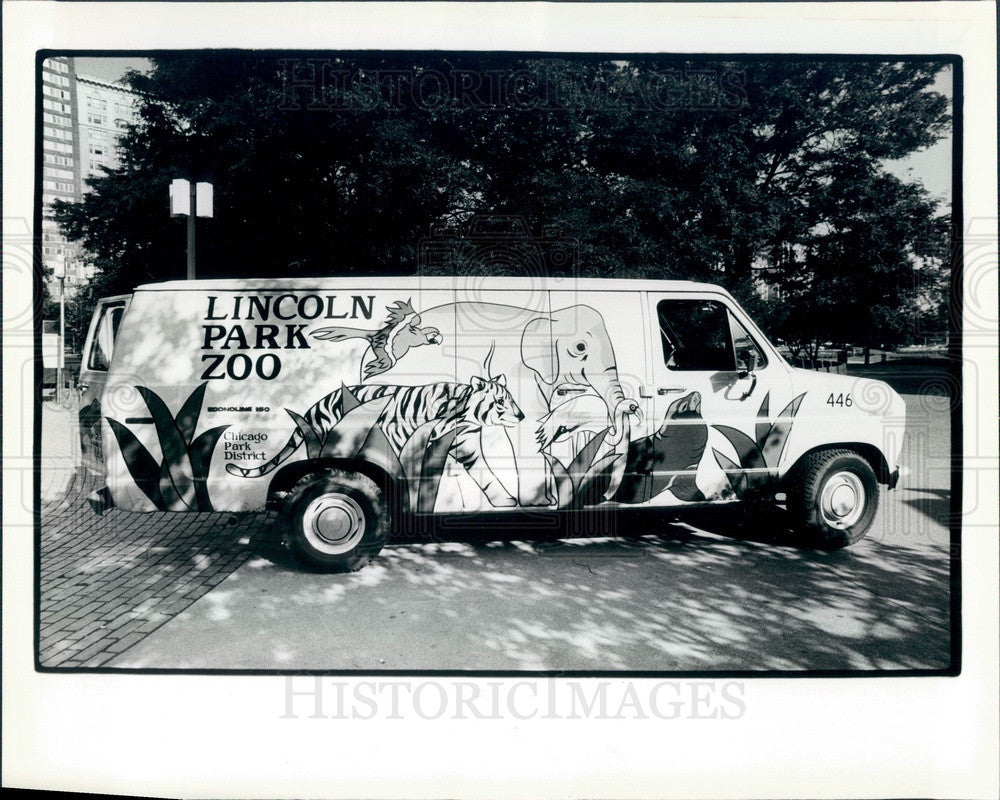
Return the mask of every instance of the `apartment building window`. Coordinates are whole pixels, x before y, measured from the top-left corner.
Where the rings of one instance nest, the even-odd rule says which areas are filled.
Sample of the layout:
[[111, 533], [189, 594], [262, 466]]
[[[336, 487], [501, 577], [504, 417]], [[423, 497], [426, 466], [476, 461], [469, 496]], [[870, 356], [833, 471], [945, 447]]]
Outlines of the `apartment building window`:
[[66, 114], [70, 114], [70, 109], [69, 105], [55, 100], [43, 99], [43, 108], [54, 111]]
[[89, 147], [89, 153], [96, 155], [104, 155], [104, 150], [103, 146], [91, 144]]
[[[72, 152], [72, 146], [56, 142], [45, 142], [44, 147], [47, 149], [53, 150], [57, 152], [70, 153]], [[72, 163], [72, 159], [68, 160]]]
[[74, 184], [61, 181], [43, 180], [43, 187], [54, 191], [61, 192], [73, 193], [75, 190]]
[[72, 131], [53, 128], [48, 126], [44, 126], [43, 129], [44, 136], [50, 138], [55, 139], [72, 140]]
[[73, 172], [50, 166], [46, 166], [44, 170], [44, 176], [47, 177], [59, 179], [68, 179], [72, 180], [73, 176]]
[[107, 101], [99, 98], [89, 97], [87, 100], [88, 109], [99, 111], [107, 111]]
[[89, 124], [102, 125], [106, 124], [106, 117], [101, 114], [95, 113], [88, 113], [88, 120]]

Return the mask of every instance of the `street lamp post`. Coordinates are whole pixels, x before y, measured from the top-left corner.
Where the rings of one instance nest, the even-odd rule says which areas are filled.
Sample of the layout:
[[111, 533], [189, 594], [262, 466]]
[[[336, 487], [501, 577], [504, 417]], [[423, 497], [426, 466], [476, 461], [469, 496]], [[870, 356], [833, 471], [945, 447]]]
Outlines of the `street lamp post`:
[[190, 181], [186, 179], [173, 179], [169, 187], [170, 212], [172, 217], [186, 216], [186, 247], [187, 279], [192, 280], [196, 278], [196, 217], [210, 218], [214, 217], [214, 188], [211, 183]]
[[64, 257], [60, 256], [54, 264], [53, 275], [58, 281], [59, 293], [59, 323], [58, 342], [56, 350], [56, 398], [60, 393], [63, 385], [64, 371], [64, 358], [65, 350], [64, 346], [65, 330], [65, 294], [66, 266]]
[[189, 182], [189, 200], [186, 226], [187, 230], [187, 274], [186, 276], [188, 280], [194, 280], [196, 272], [196, 232], [195, 223], [196, 213], [191, 213], [190, 209], [196, 209], [196, 184], [193, 182]]
[[64, 376], [65, 341], [65, 267], [63, 267], [63, 274], [59, 275], [59, 283], [60, 293], [59, 297], [60, 311], [60, 320], [59, 339], [57, 361], [57, 384], [56, 395], [57, 401], [62, 392]]

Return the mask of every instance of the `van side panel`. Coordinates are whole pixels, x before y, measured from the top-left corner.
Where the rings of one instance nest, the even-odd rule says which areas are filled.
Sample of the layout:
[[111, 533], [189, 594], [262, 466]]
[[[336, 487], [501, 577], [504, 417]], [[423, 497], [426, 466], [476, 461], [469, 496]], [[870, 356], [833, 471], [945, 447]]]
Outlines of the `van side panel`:
[[799, 369], [792, 369], [793, 383], [805, 394], [798, 414], [799, 422], [789, 436], [782, 471], [783, 476], [803, 454], [820, 447], [842, 447], [852, 443], [870, 445], [882, 455], [890, 472], [898, 465], [905, 430], [906, 412], [904, 401], [884, 384], [877, 381]]
[[[422, 322], [423, 309], [451, 303], [451, 291], [422, 292], [412, 283], [397, 291], [275, 289], [239, 291], [210, 291], [197, 288], [137, 291], [119, 330], [119, 341], [103, 395], [103, 420], [109, 488], [117, 507], [135, 510], [250, 510], [264, 508], [271, 480], [280, 468], [307, 458], [376, 456], [378, 434], [363, 425], [357, 388], [375, 385], [410, 387], [435, 383], [454, 383], [455, 350], [453, 317], [443, 330]], [[419, 351], [433, 351], [433, 357], [418, 361]]]

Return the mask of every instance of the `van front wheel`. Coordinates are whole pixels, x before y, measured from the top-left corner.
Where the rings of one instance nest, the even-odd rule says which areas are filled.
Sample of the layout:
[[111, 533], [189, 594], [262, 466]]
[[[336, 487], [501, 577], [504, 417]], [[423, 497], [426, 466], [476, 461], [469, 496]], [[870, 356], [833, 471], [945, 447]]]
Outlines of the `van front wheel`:
[[362, 568], [381, 550], [391, 531], [389, 509], [382, 491], [376, 483], [365, 475], [336, 469], [331, 469], [305, 476], [288, 494], [282, 516], [289, 548], [299, 561], [308, 566], [329, 572], [350, 572]]
[[818, 546], [828, 549], [841, 548], [855, 543], [865, 536], [874, 519], [878, 507], [879, 491], [876, 476], [868, 462], [855, 452], [847, 450], [824, 450], [807, 456], [795, 469], [788, 491], [788, 509]]

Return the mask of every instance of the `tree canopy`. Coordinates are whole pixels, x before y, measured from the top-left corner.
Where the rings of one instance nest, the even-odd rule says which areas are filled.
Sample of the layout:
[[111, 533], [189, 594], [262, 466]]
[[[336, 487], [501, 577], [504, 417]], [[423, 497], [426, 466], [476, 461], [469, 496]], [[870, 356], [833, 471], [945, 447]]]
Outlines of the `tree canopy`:
[[[140, 119], [123, 137], [120, 168], [95, 179], [81, 203], [60, 205], [56, 215], [68, 237], [82, 241], [99, 272], [93, 291], [108, 295], [147, 282], [185, 276], [183, 222], [167, 217], [167, 185], [176, 176], [213, 181], [216, 218], [198, 222], [198, 277], [253, 277], [404, 274], [445, 268], [426, 259], [428, 241], [469, 237], [462, 225], [484, 214], [524, 219], [532, 242], [571, 242], [572, 260], [559, 266], [583, 276], [681, 278], [720, 282], [763, 314], [771, 331], [793, 343], [828, 340], [862, 344], [894, 344], [907, 339], [917, 318], [939, 327], [946, 307], [940, 288], [948, 261], [948, 213], [920, 185], [893, 178], [884, 165], [931, 145], [950, 130], [949, 100], [932, 89], [943, 63], [841, 60], [709, 61], [672, 58], [513, 57], [488, 54], [339, 54], [320, 59], [245, 52], [209, 52], [156, 57], [150, 74], [130, 74], [129, 83], [143, 96]], [[481, 248], [446, 267], [473, 272], [483, 269]], [[492, 273], [527, 269], [509, 262], [489, 265]]]

